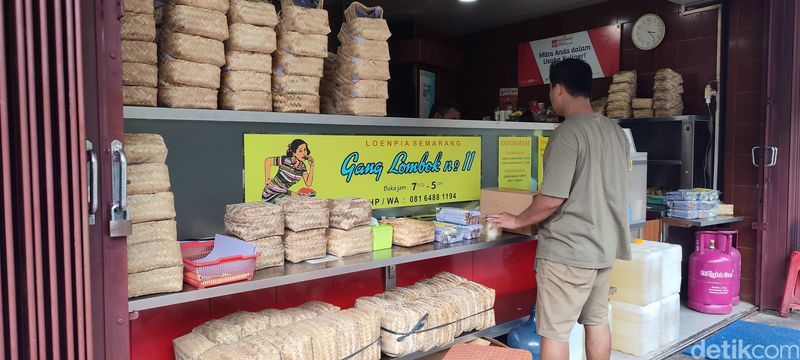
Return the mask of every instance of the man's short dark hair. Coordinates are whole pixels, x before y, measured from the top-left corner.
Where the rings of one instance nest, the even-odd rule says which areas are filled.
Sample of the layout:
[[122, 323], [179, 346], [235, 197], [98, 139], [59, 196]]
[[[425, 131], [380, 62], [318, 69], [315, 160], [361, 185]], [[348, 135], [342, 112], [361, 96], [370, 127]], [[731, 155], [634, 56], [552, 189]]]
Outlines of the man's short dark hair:
[[551, 65], [550, 70], [550, 77], [551, 87], [557, 84], [561, 84], [571, 96], [582, 96], [591, 99], [592, 69], [585, 61], [579, 59], [567, 58]]
[[432, 107], [428, 118], [434, 118], [436, 113], [442, 114], [446, 113], [449, 109], [453, 109], [460, 112], [460, 108], [457, 103], [451, 102], [436, 102]]

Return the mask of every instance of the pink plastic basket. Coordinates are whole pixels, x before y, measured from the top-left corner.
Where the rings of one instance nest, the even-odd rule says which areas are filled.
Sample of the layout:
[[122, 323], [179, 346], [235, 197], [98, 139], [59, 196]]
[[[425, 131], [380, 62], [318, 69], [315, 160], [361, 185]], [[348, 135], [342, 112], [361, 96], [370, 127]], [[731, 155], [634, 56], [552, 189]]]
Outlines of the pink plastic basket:
[[261, 254], [259, 253], [247, 256], [233, 256], [221, 258], [210, 262], [196, 262], [195, 260], [201, 259], [209, 254], [212, 250], [214, 245], [214, 241], [197, 241], [193, 242], [185, 242], [181, 244], [181, 249], [184, 265], [184, 282], [194, 286], [200, 289], [239, 281], [251, 280], [255, 271], [256, 259]]

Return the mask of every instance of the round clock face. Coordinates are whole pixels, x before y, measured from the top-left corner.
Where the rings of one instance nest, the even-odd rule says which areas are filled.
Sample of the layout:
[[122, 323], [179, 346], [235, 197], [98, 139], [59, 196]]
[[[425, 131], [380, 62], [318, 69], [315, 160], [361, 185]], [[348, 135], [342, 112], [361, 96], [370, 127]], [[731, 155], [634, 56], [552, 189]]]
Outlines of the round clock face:
[[645, 14], [638, 19], [634, 25], [632, 33], [632, 39], [636, 47], [643, 50], [649, 50], [653, 49], [659, 45], [665, 36], [665, 25], [663, 20], [657, 14]]

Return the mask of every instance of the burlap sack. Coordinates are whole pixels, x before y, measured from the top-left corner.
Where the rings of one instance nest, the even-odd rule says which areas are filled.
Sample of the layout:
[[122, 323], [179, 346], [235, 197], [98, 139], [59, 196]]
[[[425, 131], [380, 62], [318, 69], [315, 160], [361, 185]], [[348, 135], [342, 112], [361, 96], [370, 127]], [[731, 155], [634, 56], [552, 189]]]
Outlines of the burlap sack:
[[158, 99], [159, 105], [174, 108], [203, 109], [217, 109], [217, 90], [213, 89], [198, 87], [175, 85], [167, 83], [163, 83], [159, 85], [158, 94]]
[[234, 91], [248, 91], [271, 92], [271, 78], [270, 74], [261, 73], [249, 71], [226, 71], [222, 73], [222, 84], [223, 90]]
[[164, 163], [167, 156], [167, 148], [162, 136], [158, 134], [136, 133], [124, 133], [124, 145], [129, 165], [148, 163]]
[[169, 192], [161, 192], [163, 193], [140, 195], [132, 195], [128, 196], [128, 206], [131, 217], [131, 221], [135, 224], [144, 222], [173, 219], [176, 215], [175, 210], [173, 193]]
[[327, 57], [328, 52], [327, 48], [328, 42], [326, 35], [314, 34], [307, 34], [285, 30], [279, 24], [276, 28], [277, 36], [277, 47], [286, 52], [299, 56], [305, 56], [321, 58]]
[[362, 80], [389, 80], [390, 76], [389, 65], [388, 61], [379, 61], [356, 57], [345, 53], [339, 47], [339, 51], [336, 57], [337, 73], [350, 77], [353, 81]]
[[123, 105], [156, 107], [157, 103], [157, 88], [153, 87], [133, 86], [123, 86]]
[[229, 0], [166, 0], [166, 5], [184, 5], [206, 9], [211, 10], [225, 14], [229, 8]]
[[242, 111], [262, 111], [267, 112], [272, 111], [272, 94], [267, 92], [253, 91], [231, 91], [223, 89], [220, 93], [220, 104], [222, 109]]
[[637, 76], [636, 71], [622, 71], [613, 75], [612, 82], [616, 84], [619, 83], [636, 84]]
[[393, 244], [406, 247], [416, 246], [427, 243], [433, 242], [435, 237], [435, 225], [431, 222], [405, 218], [390, 219], [382, 220], [379, 222], [392, 226], [393, 230]]
[[610, 93], [608, 97], [608, 102], [631, 102], [632, 98], [630, 94], [625, 92], [613, 92], [615, 93]]
[[276, 33], [272, 28], [245, 24], [231, 24], [229, 30], [230, 37], [225, 43], [226, 51], [244, 51], [270, 54], [275, 51], [277, 46]]
[[230, 0], [230, 8], [227, 14], [228, 15], [229, 23], [233, 24], [238, 23], [269, 27], [273, 27], [278, 24], [278, 17], [274, 5], [268, 2], [264, 1], [238, 0]]
[[158, 83], [158, 67], [154, 65], [139, 63], [132, 63], [122, 62], [122, 75], [123, 85], [128, 86], [133, 86], [156, 87]]
[[317, 95], [293, 94], [273, 94], [273, 110], [279, 112], [284, 112], [307, 113], [318, 114], [320, 109], [320, 97]]
[[327, 250], [326, 229], [314, 229], [312, 230], [302, 231], [298, 232], [287, 230], [284, 236], [285, 259], [293, 263], [298, 263], [306, 260], [324, 257]]
[[341, 44], [340, 48], [342, 52], [356, 57], [380, 61], [388, 61], [392, 58], [390, 56], [388, 42], [384, 41], [369, 40], [357, 37], [352, 35], [340, 33], [339, 38]]
[[652, 109], [653, 103], [653, 99], [651, 98], [636, 98], [632, 100], [632, 108], [637, 109]]
[[143, 164], [128, 165], [127, 169], [127, 194], [131, 195], [152, 194], [162, 192], [169, 191], [170, 187], [170, 181], [168, 167], [162, 163], [147, 163]]
[[331, 31], [329, 23], [327, 10], [321, 8], [308, 8], [292, 5], [286, 7], [282, 7], [280, 17], [280, 24], [285, 30], [309, 34], [328, 35]]
[[121, 31], [120, 35], [122, 40], [130, 40], [151, 42], [155, 41], [156, 34], [155, 21], [153, 15], [126, 13], [120, 20]]
[[211, 320], [193, 329], [192, 332], [202, 335], [211, 341], [216, 344], [233, 344], [240, 340], [243, 336], [242, 328], [238, 325], [234, 323], [219, 319], [217, 320]]
[[157, 46], [155, 42], [144, 41], [122, 40], [121, 45], [121, 50], [123, 63], [140, 63], [153, 65], [157, 65]]
[[154, 11], [154, 0], [124, 0], [122, 5], [123, 5], [123, 12], [142, 14], [153, 15]]
[[128, 274], [138, 273], [158, 269], [179, 266], [183, 264], [179, 242], [150, 242], [134, 245], [127, 246], [127, 258]]
[[281, 207], [273, 204], [260, 202], [235, 204], [226, 206], [225, 225], [226, 233], [242, 239], [246, 241], [251, 241], [276, 236], [280, 236], [284, 234], [284, 215]]
[[281, 50], [277, 50], [273, 55], [274, 59], [273, 65], [275, 74], [282, 75], [291, 75], [317, 77], [319, 78], [323, 77], [324, 59], [312, 57], [298, 56], [285, 52]]
[[274, 236], [276, 237], [271, 237], [254, 240], [252, 242], [256, 249], [260, 254], [256, 261], [256, 269], [259, 270], [265, 268], [277, 266], [282, 266], [284, 263], [284, 258], [285, 250], [281, 236]]
[[261, 73], [272, 74], [272, 64], [273, 60], [271, 55], [267, 54], [249, 52], [235, 51], [225, 52], [226, 62], [225, 68], [230, 71], [252, 71]]
[[276, 94], [294, 94], [319, 95], [320, 85], [320, 78], [318, 77], [305, 76], [287, 75], [282, 76], [275, 74], [272, 79], [272, 92]]
[[183, 266], [178, 266], [174, 267], [159, 269], [128, 275], [128, 296], [129, 298], [159, 293], [178, 292], [182, 290], [183, 286]]
[[652, 118], [654, 115], [654, 111], [651, 107], [651, 109], [634, 109], [633, 112], [633, 118]]
[[371, 226], [361, 226], [350, 230], [330, 229], [327, 230], [327, 253], [341, 257], [345, 257], [359, 254], [372, 252], [373, 242], [373, 235]]
[[172, 340], [176, 360], [198, 360], [199, 356], [216, 345], [204, 336], [196, 333], [190, 333]]
[[132, 246], [152, 242], [177, 242], [177, 228], [175, 220], [162, 220], [160, 221], [156, 221], [133, 224], [132, 229], [132, 233], [127, 238], [127, 242], [128, 246]]
[[159, 77], [164, 81], [170, 84], [185, 86], [199, 87], [211, 89], [218, 89], [220, 86], [220, 67], [213, 65], [193, 62], [171, 58], [163, 58], [159, 70]]
[[189, 61], [197, 63], [211, 64], [220, 67], [224, 65], [226, 60], [225, 55], [224, 45], [222, 41], [212, 39], [200, 36], [167, 31], [162, 33], [160, 39], [160, 49], [162, 54], [176, 59]]
[[169, 31], [200, 36], [221, 41], [227, 40], [229, 36], [227, 21], [225, 14], [221, 12], [193, 6], [181, 5], [176, 5], [166, 9], [164, 28]]

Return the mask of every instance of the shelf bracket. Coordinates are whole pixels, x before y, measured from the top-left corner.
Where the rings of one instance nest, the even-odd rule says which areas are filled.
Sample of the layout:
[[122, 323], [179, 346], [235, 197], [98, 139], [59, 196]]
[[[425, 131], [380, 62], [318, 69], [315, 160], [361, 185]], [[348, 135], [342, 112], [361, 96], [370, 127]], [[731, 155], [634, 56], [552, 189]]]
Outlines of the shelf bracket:
[[396, 288], [397, 284], [396, 273], [396, 265], [390, 265], [384, 268], [385, 280], [385, 289], [387, 289]]

